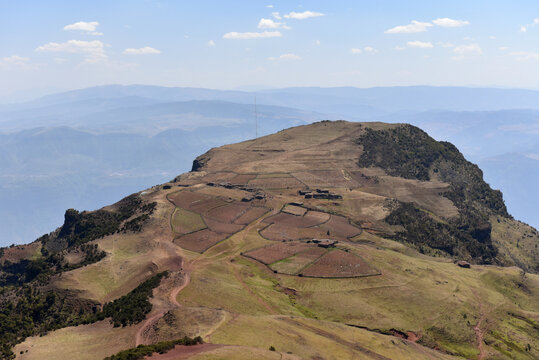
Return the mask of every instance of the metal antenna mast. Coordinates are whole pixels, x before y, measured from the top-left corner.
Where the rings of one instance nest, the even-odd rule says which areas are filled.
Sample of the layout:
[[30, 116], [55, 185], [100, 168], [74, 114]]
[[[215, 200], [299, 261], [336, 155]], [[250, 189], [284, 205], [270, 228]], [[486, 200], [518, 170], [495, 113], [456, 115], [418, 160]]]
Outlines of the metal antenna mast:
[[257, 108], [256, 97], [256, 93], [254, 96], [254, 106], [255, 118], [256, 134], [256, 140], [258, 137], [258, 123]]

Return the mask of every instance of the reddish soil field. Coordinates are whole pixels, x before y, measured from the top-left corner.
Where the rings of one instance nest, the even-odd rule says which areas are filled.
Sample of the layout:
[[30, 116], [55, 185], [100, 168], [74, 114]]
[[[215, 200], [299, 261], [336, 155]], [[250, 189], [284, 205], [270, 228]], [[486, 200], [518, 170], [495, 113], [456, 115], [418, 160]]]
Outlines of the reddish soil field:
[[253, 250], [244, 254], [246, 256], [250, 257], [267, 265], [286, 258], [291, 256], [297, 253], [307, 249], [314, 245], [300, 242], [289, 242], [287, 243], [279, 243], [261, 248]]
[[307, 211], [308, 210], [304, 208], [299, 206], [291, 205], [287, 205], [283, 208], [282, 212], [290, 214], [297, 216], [304, 216]]
[[272, 264], [270, 268], [280, 273], [291, 275], [295, 275], [312, 262], [320, 257], [325, 254], [328, 250], [317, 246], [313, 244], [309, 244], [313, 246], [301, 252], [295, 254], [289, 258], [283, 259], [285, 261], [278, 261]]
[[204, 214], [213, 209], [223, 206], [227, 204], [228, 203], [218, 198], [209, 197], [211, 198], [193, 203], [192, 203], [189, 209], [200, 214]]
[[305, 214], [304, 218], [310, 222], [312, 222], [316, 225], [322, 224], [326, 222], [330, 219], [330, 214], [322, 212], [316, 211], [309, 211]]
[[212, 231], [208, 229], [204, 229], [196, 232], [185, 235], [175, 239], [174, 243], [185, 249], [196, 252], [202, 253], [208, 249], [212, 246], [228, 237], [228, 234], [217, 233]]
[[268, 178], [256, 179], [249, 181], [249, 185], [256, 188], [269, 189], [297, 188], [302, 188], [305, 186], [301, 182], [296, 179], [292, 177], [287, 177], [285, 178]]
[[276, 223], [260, 231], [260, 235], [269, 240], [277, 241], [288, 240], [292, 240], [309, 239], [327, 237], [327, 230], [320, 228], [304, 228], [292, 226], [280, 223]]
[[259, 218], [263, 215], [269, 211], [269, 209], [262, 207], [250, 207], [246, 212], [235, 220], [234, 223], [244, 225], [250, 224], [250, 223]]
[[375, 275], [380, 274], [377, 270], [371, 267], [362, 259], [357, 255], [337, 249], [337, 250], [330, 251], [325, 255], [324, 255], [302, 271], [302, 275], [314, 277], [353, 277]]
[[184, 208], [189, 209], [192, 203], [201, 201], [206, 200], [210, 198], [209, 196], [193, 192], [186, 190], [169, 195], [168, 197], [176, 206]]
[[322, 223], [321, 217], [315, 216], [307, 216], [302, 217], [289, 214], [281, 212], [275, 215], [269, 217], [263, 220], [263, 222], [300, 228], [305, 228], [314, 226]]
[[226, 223], [231, 223], [245, 213], [248, 209], [249, 205], [242, 203], [233, 203], [228, 205], [222, 206], [215, 208], [208, 212], [207, 212], [206, 216], [221, 222]]
[[219, 233], [232, 234], [237, 232], [243, 229], [245, 227], [242, 225], [228, 223], [224, 223], [204, 216], [203, 218], [205, 222], [209, 229], [215, 232]]
[[232, 184], [236, 184], [245, 185], [251, 180], [255, 179], [257, 175], [255, 174], [241, 174], [237, 175], [228, 181]]
[[361, 229], [357, 227], [350, 224], [347, 218], [341, 216], [331, 215], [330, 220], [322, 225], [321, 228], [325, 229], [330, 231], [330, 238], [337, 238], [344, 239], [352, 237], [357, 235], [361, 233]]

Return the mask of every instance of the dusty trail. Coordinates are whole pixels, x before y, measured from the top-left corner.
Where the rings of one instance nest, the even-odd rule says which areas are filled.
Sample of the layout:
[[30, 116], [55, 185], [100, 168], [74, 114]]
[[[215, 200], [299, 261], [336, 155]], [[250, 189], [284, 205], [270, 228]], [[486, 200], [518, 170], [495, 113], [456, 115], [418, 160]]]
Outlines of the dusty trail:
[[486, 314], [484, 311], [482, 302], [479, 302], [480, 312], [480, 317], [477, 323], [474, 327], [473, 329], [475, 333], [476, 337], [477, 344], [479, 352], [478, 360], [482, 360], [484, 359], [486, 354], [485, 351], [483, 343], [484, 333], [484, 332], [481, 328], [481, 326], [484, 320], [485, 320]]

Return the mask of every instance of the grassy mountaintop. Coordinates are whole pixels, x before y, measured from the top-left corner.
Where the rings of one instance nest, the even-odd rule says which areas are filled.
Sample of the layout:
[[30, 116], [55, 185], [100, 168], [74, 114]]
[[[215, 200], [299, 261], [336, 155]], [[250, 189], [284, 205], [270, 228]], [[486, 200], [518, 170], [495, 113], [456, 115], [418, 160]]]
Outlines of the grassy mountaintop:
[[[513, 219], [506, 211], [501, 194], [484, 183], [480, 169], [467, 161], [452, 144], [436, 142], [418, 128], [400, 124], [336, 122], [317, 123], [293, 128], [258, 139], [212, 149], [194, 161], [193, 170], [165, 184], [134, 194], [118, 203], [94, 212], [67, 211], [63, 227], [27, 246], [4, 249], [0, 260], [3, 300], [0, 324], [8, 324], [1, 339], [5, 355], [14, 344], [13, 354], [22, 359], [74, 358], [99, 359], [142, 344], [157, 344], [200, 336], [205, 342], [189, 348], [178, 346], [168, 352], [165, 358], [226, 358], [309, 359], [532, 358], [539, 357], [539, 284], [536, 230]], [[470, 268], [457, 266], [456, 260], [468, 260]], [[14, 333], [20, 323], [26, 324], [23, 332]]]

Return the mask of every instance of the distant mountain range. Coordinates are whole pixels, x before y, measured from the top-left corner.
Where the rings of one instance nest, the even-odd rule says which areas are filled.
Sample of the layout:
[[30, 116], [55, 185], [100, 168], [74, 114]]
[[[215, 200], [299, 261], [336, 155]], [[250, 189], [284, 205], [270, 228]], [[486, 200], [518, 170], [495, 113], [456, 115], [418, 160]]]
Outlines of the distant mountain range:
[[[92, 209], [100, 207], [141, 188], [165, 181], [189, 168], [194, 157], [212, 147], [254, 138], [256, 134], [254, 92], [135, 85], [131, 86], [110, 85], [65, 92], [46, 96], [24, 103], [0, 105], [0, 245], [30, 241], [61, 223], [64, 208]], [[519, 218], [539, 228], [539, 214], [529, 209], [539, 198], [535, 185], [539, 180], [539, 92], [528, 90], [418, 86], [414, 87], [346, 88], [286, 88], [256, 92], [258, 134], [263, 135], [296, 125], [327, 119], [338, 119], [408, 123], [421, 127], [438, 140], [450, 140], [469, 158], [483, 167], [487, 181], [494, 187], [502, 189], [510, 212]]]

